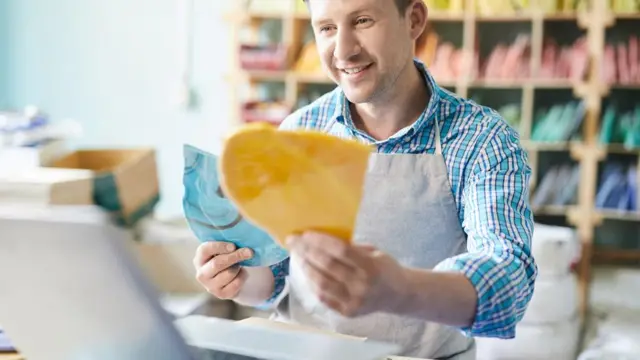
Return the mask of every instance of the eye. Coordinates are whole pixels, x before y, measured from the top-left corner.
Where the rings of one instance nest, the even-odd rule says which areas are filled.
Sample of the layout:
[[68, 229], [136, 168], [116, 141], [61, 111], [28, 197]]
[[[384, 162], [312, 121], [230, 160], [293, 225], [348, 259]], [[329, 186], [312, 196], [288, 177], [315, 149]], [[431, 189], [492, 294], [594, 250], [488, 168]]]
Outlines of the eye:
[[320, 30], [319, 28], [320, 33], [324, 33], [332, 30], [333, 26], [328, 25], [320, 27]]
[[356, 25], [366, 25], [372, 22], [373, 21], [369, 18], [358, 18], [356, 21]]

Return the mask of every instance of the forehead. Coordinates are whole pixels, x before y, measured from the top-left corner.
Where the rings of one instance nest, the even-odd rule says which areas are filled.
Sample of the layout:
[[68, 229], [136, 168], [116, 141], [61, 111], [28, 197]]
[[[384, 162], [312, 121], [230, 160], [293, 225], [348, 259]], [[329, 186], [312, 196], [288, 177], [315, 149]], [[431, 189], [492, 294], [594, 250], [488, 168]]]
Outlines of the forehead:
[[370, 11], [375, 11], [385, 13], [395, 8], [395, 0], [307, 0], [312, 19], [316, 19], [333, 18], [343, 16], [349, 16], [357, 12]]

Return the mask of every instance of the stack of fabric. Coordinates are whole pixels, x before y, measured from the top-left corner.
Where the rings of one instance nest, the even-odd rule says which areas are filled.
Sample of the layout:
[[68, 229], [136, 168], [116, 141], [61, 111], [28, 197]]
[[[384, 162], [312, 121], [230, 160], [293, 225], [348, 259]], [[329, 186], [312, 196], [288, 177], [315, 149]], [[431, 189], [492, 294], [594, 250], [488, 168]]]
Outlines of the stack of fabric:
[[601, 74], [601, 78], [603, 82], [610, 85], [617, 84], [640, 84], [640, 42], [637, 35], [631, 35], [626, 42], [622, 42], [610, 43], [605, 46], [604, 57], [602, 64]]
[[548, 108], [541, 108], [536, 111], [532, 135], [531, 140], [539, 142], [560, 142], [574, 140], [580, 136], [580, 131], [586, 112], [585, 102], [581, 101], [572, 101], [565, 104], [558, 103]]
[[[622, 144], [625, 148], [632, 149], [640, 147], [640, 106], [635, 106], [629, 109], [624, 109], [613, 101], [606, 107], [601, 121], [602, 126], [599, 139], [602, 144]], [[630, 101], [636, 101], [632, 97]]]
[[587, 75], [589, 61], [586, 36], [582, 36], [570, 45], [561, 45], [556, 42], [554, 38], [550, 37], [546, 39], [544, 44], [540, 69], [537, 77], [544, 79], [565, 79], [575, 81], [584, 80]]
[[566, 206], [577, 203], [577, 192], [580, 179], [580, 166], [577, 164], [562, 164], [550, 168], [545, 174], [536, 189], [532, 199], [532, 206], [535, 208], [540, 208], [548, 206]]
[[628, 166], [618, 163], [611, 163], [605, 164], [596, 198], [596, 207], [602, 209], [634, 212], [638, 210], [637, 203], [637, 167], [634, 165]]
[[572, 266], [577, 262], [580, 252], [579, 242], [574, 230], [567, 228], [537, 224], [535, 225], [532, 251], [538, 265], [539, 271], [532, 300], [524, 317], [517, 327], [515, 339], [504, 340], [498, 339], [477, 338], [478, 347], [477, 360], [523, 359], [532, 360], [542, 359], [567, 360], [574, 359], [578, 348], [580, 325], [578, 310], [578, 288], [576, 276], [571, 272]]

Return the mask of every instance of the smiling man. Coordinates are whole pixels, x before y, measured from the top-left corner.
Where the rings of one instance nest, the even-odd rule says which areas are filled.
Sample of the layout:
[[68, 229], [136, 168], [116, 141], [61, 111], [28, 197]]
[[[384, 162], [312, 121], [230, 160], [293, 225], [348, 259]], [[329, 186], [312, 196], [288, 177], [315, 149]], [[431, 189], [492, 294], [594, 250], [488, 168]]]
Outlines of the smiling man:
[[222, 243], [202, 244], [195, 259], [199, 281], [214, 295], [250, 305], [273, 306], [283, 320], [395, 343], [405, 348], [402, 355], [422, 358], [475, 359], [474, 337], [512, 338], [532, 296], [537, 269], [530, 250], [533, 227], [532, 213], [528, 205], [530, 170], [517, 134], [495, 111], [459, 97], [439, 87], [423, 64], [414, 59], [414, 44], [424, 29], [429, 14], [422, 0], [306, 0], [323, 69], [339, 87], [295, 112], [282, 123], [282, 129], [313, 129], [374, 144], [378, 151], [372, 155], [353, 245], [326, 235], [312, 232], [289, 238], [290, 259], [269, 269], [240, 268], [231, 265], [244, 258], [243, 249], [225, 250]]

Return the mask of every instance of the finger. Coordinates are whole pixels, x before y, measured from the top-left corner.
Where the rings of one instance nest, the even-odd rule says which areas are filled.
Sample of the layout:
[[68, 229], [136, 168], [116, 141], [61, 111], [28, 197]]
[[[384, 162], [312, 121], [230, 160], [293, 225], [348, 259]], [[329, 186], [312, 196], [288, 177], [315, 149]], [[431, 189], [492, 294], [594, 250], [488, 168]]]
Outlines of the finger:
[[207, 266], [214, 275], [220, 272], [245, 260], [249, 259], [253, 256], [253, 252], [247, 248], [243, 248], [228, 254], [217, 255], [207, 262]]
[[376, 246], [369, 244], [354, 244], [353, 246], [355, 250], [360, 250], [366, 254], [370, 254], [374, 253], [378, 251], [378, 249]]
[[330, 254], [322, 251], [315, 251], [312, 249], [302, 246], [296, 250], [296, 254], [304, 261], [310, 264], [318, 271], [323, 273], [323, 275], [328, 277], [335, 281], [348, 284], [349, 281], [352, 277], [357, 272], [354, 266], [346, 264]]
[[237, 297], [246, 281], [247, 276], [247, 272], [240, 269], [237, 274], [233, 279], [220, 289], [219, 296], [222, 299], [233, 299]]
[[350, 245], [332, 236], [321, 233], [313, 232], [307, 232], [302, 235], [293, 239], [291, 247], [292, 251], [303, 251], [313, 253], [322, 252], [346, 265], [354, 268], [357, 267], [356, 263], [349, 258]]
[[331, 299], [340, 303], [346, 303], [349, 299], [349, 293], [347, 289], [347, 285], [341, 281], [337, 281], [320, 270], [313, 265], [303, 260], [302, 264], [303, 270], [307, 276], [311, 284], [311, 286], [314, 291], [320, 298]]
[[237, 275], [241, 268], [240, 266], [232, 266], [224, 270], [220, 271], [210, 266], [210, 264], [207, 264], [198, 271], [197, 280], [202, 284], [209, 290], [214, 291], [218, 291], [224, 286], [233, 280]]
[[207, 262], [213, 257], [217, 255], [224, 254], [232, 252], [236, 249], [235, 245], [231, 243], [215, 241], [206, 242], [199, 245], [196, 251], [196, 254], [194, 258], [194, 265], [196, 269], [202, 266]]

